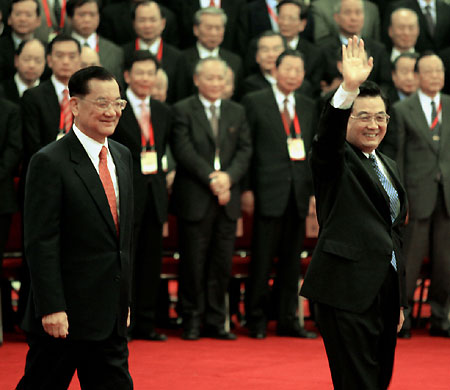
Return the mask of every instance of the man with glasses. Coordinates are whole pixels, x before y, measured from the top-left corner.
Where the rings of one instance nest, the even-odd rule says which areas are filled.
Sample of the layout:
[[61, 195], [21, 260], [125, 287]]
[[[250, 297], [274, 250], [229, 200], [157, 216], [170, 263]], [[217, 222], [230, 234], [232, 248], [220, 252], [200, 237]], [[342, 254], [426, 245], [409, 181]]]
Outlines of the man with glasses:
[[[440, 58], [431, 52], [424, 52], [416, 62], [415, 73], [419, 86], [417, 93], [395, 105], [396, 128], [398, 132], [398, 162], [408, 194], [409, 202], [409, 221], [405, 233], [405, 244], [407, 295], [410, 305], [413, 304], [414, 293], [421, 266], [425, 257], [429, 258], [431, 265], [431, 283], [427, 298], [431, 306], [431, 319], [430, 335], [450, 338], [450, 323], [449, 319], [450, 301], [450, 254], [448, 246], [448, 239], [450, 231], [450, 155], [445, 144], [450, 141], [449, 128], [450, 97], [441, 93], [444, 83], [444, 67]], [[409, 339], [411, 327], [411, 305], [405, 315], [405, 326], [401, 336]]]
[[363, 41], [354, 36], [343, 49], [343, 83], [323, 110], [317, 135], [313, 143], [310, 158], [315, 190], [317, 214], [321, 230], [317, 244], [301, 290], [302, 295], [316, 302], [316, 319], [324, 341], [335, 390], [387, 389], [392, 375], [397, 332], [401, 327], [403, 320], [403, 308], [406, 304], [404, 274], [400, 229], [406, 218], [406, 194], [400, 182], [397, 166], [394, 161], [376, 150], [385, 135], [389, 117], [386, 113], [386, 104], [379, 88], [375, 83], [366, 81], [373, 67], [373, 57], [367, 59]]
[[30, 163], [27, 178], [24, 215], [25, 247], [31, 278], [31, 288], [23, 325], [29, 346], [24, 375], [16, 389], [68, 389], [76, 369], [81, 388], [131, 390], [133, 386], [128, 367], [127, 326], [129, 319], [133, 218], [132, 158], [127, 148], [107, 138], [113, 134], [126, 103], [121, 97], [118, 83], [105, 68], [93, 66], [77, 71], [69, 80], [70, 108], [75, 119], [73, 126], [64, 138], [50, 144], [36, 153]]

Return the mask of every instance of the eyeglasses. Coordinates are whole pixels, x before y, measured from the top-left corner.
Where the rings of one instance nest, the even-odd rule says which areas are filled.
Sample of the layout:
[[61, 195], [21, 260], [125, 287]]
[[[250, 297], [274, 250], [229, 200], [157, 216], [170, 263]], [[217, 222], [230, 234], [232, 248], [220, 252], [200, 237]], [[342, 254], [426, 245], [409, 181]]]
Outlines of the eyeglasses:
[[127, 104], [127, 100], [120, 99], [115, 101], [111, 101], [104, 99], [95, 100], [91, 100], [81, 97], [79, 98], [82, 100], [84, 100], [88, 102], [93, 104], [95, 107], [101, 111], [108, 111], [111, 107], [112, 106], [115, 111], [120, 111], [124, 110]]
[[350, 115], [351, 118], [354, 119], [358, 120], [364, 123], [369, 123], [373, 121], [374, 119], [377, 124], [387, 124], [389, 121], [390, 117], [388, 114], [384, 113], [370, 114], [362, 113], [355, 116], [356, 115]]

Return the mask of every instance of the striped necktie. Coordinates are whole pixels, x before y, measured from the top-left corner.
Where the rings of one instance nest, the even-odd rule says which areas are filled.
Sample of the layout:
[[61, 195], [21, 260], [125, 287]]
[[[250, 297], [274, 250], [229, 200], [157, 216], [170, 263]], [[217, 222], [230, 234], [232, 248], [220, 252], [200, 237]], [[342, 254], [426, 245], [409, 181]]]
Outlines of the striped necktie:
[[73, 120], [73, 116], [69, 103], [69, 93], [68, 89], [64, 89], [63, 93], [63, 97], [60, 108], [63, 114], [64, 122], [64, 132], [66, 133], [71, 129]]
[[[397, 191], [393, 185], [388, 179], [382, 171], [374, 155], [370, 153], [369, 158], [376, 173], [378, 178], [380, 181], [389, 198], [390, 212], [391, 222], [393, 223], [398, 215], [400, 211], [400, 203]], [[393, 250], [392, 255], [391, 263], [397, 271], [397, 264], [395, 254]]]

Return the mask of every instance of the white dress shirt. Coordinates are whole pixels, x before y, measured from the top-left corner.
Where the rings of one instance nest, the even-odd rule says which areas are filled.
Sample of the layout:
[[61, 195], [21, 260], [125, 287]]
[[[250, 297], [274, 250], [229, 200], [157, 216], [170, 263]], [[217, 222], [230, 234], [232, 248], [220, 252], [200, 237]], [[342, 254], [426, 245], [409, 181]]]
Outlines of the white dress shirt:
[[19, 97], [22, 97], [25, 91], [33, 87], [35, 87], [39, 85], [40, 81], [39, 79], [35, 81], [35, 82], [33, 85], [29, 86], [23, 82], [18, 73], [17, 72], [14, 76], [14, 80], [18, 91]]
[[63, 99], [63, 91], [66, 89], [68, 89], [68, 87], [59, 81], [55, 76], [56, 75], [52, 75], [50, 79], [55, 89], [56, 94], [58, 98], [59, 104], [61, 104]]
[[284, 111], [285, 100], [286, 98], [288, 99], [287, 106], [290, 118], [293, 120], [295, 115], [295, 100], [294, 93], [292, 92], [288, 95], [287, 96], [282, 93], [278, 88], [277, 85], [272, 86], [277, 104], [279, 108], [280, 113]]
[[85, 46], [86, 43], [92, 50], [96, 51], [97, 45], [98, 40], [97, 33], [93, 33], [87, 38], [82, 37], [82, 36], [75, 32], [72, 32], [72, 37], [76, 39], [80, 44], [81, 47]]
[[199, 55], [200, 59], [202, 59], [210, 57], [215, 57], [215, 58], [219, 57], [219, 47], [216, 47], [213, 51], [209, 50], [205, 47], [199, 42], [197, 41], [196, 45]]
[[[425, 94], [419, 89], [418, 91], [418, 95], [421, 106], [426, 118], [427, 122], [431, 128], [432, 120], [432, 112], [431, 101], [433, 101], [434, 99], [436, 109], [437, 111], [441, 101], [441, 98], [440, 93], [436, 94], [436, 95], [433, 99]], [[442, 120], [442, 111], [438, 115], [440, 123]]]
[[150, 112], [150, 96], [148, 96], [143, 100], [136, 96], [136, 95], [132, 90], [131, 88], [127, 88], [126, 93], [127, 100], [128, 102], [131, 106], [136, 118], [139, 120], [141, 117], [142, 106], [142, 102], [144, 102], [146, 106], [149, 110]]
[[211, 120], [211, 116], [212, 116], [210, 108], [213, 104], [215, 106], [216, 110], [216, 115], [219, 119], [220, 117], [220, 116], [221, 99], [218, 99], [214, 102], [213, 103], [208, 100], [200, 94], [199, 93], [199, 98], [204, 107], [206, 115], [209, 121]]

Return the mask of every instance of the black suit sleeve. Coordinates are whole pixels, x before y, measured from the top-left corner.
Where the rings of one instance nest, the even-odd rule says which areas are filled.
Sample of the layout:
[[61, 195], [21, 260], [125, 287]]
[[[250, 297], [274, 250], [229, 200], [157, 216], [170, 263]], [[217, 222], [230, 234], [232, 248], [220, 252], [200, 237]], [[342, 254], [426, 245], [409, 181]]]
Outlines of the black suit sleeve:
[[38, 119], [41, 114], [37, 105], [35, 104], [34, 99], [30, 92], [31, 91], [26, 91], [23, 96], [21, 103], [21, 107], [23, 122], [23, 134], [24, 148], [25, 156], [29, 158], [31, 156], [37, 152], [42, 146], [42, 142], [40, 134], [39, 123]]
[[[18, 165], [21, 159], [22, 147], [21, 119], [18, 107], [8, 102], [7, 106], [4, 103], [2, 109], [6, 114], [6, 119], [4, 123], [2, 123], [3, 129], [6, 133], [4, 145], [1, 150], [0, 159], [0, 182], [1, 182], [8, 178], [13, 176], [14, 172]], [[6, 108], [10, 106], [10, 110]]]
[[62, 185], [58, 169], [55, 163], [45, 153], [36, 153], [30, 163], [27, 176], [25, 196], [24, 224], [25, 232], [25, 253], [30, 271], [32, 288], [34, 293], [35, 314], [39, 317], [49, 314], [66, 310], [66, 305], [61, 271], [60, 252], [61, 245], [60, 212], [62, 207], [61, 202], [62, 198], [61, 193]]

